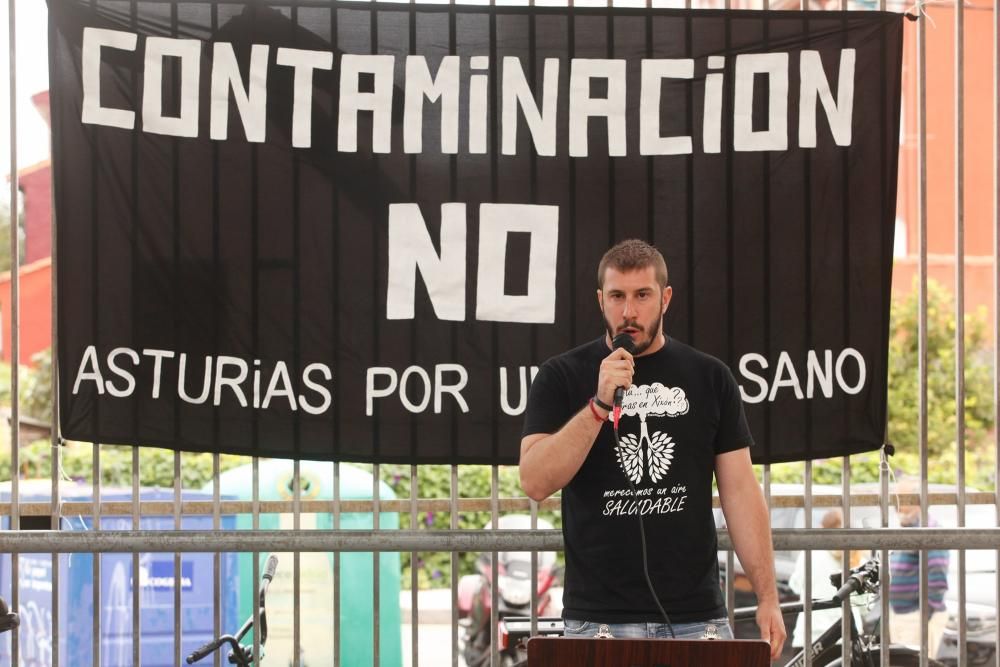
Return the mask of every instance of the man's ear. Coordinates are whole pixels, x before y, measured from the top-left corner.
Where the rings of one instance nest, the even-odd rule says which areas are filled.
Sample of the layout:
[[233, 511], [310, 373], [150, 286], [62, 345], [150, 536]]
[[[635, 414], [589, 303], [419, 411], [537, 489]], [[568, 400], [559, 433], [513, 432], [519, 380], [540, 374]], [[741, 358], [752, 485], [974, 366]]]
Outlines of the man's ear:
[[603, 293], [602, 289], [597, 289], [596, 292], [597, 299], [600, 311], [603, 313]]
[[670, 303], [672, 296], [672, 287], [668, 285], [669, 286], [664, 287], [663, 292], [662, 299], [663, 299], [661, 312], [661, 316], [666, 313]]

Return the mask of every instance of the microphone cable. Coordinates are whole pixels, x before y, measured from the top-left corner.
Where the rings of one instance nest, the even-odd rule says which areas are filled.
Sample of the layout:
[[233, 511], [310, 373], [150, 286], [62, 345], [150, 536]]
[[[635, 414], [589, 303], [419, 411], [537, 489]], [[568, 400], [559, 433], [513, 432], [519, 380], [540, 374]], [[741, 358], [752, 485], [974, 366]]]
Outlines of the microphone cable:
[[[652, 597], [666, 624], [670, 634], [670, 637], [676, 639], [676, 637], [673, 627], [667, 614], [659, 599], [649, 573], [648, 564], [647, 543], [644, 525], [644, 520], [638, 506], [638, 496], [637, 489], [626, 472], [625, 477], [630, 489], [637, 504], [637, 517], [639, 522], [641, 545], [641, 550], [643, 571], [646, 583]], [[613, 429], [616, 446], [620, 451], [620, 444], [617, 419], [614, 421]]]

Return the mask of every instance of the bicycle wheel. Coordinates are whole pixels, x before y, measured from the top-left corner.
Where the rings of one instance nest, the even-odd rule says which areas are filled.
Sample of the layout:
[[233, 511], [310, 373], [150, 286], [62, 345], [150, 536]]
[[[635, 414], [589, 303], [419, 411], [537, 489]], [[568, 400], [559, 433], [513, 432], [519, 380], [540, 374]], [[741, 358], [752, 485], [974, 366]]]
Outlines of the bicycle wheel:
[[[889, 667], [920, 667], [920, 657], [918, 652], [902, 647], [894, 647], [889, 649]], [[831, 648], [815, 657], [812, 664], [816, 667], [843, 667], [841, 646], [837, 645]], [[877, 665], [881, 664], [881, 648], [875, 647], [869, 653], [871, 664]], [[927, 667], [947, 667], [942, 663], [933, 659], [928, 659]]]

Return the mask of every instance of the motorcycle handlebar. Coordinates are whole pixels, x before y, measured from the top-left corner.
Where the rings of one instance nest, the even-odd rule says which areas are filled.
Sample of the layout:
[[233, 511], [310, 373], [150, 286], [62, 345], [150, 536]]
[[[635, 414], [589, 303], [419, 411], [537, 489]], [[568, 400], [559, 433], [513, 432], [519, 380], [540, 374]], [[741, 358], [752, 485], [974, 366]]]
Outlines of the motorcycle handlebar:
[[201, 660], [218, 649], [226, 639], [222, 638], [219, 638], [202, 646], [190, 654], [186, 659], [186, 660], [189, 665]]

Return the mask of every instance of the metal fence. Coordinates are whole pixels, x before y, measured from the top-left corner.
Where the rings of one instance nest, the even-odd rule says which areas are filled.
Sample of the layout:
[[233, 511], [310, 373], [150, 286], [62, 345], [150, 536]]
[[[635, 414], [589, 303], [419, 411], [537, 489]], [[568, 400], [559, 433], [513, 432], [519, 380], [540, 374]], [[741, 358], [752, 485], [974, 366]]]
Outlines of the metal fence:
[[[917, 249], [909, 254], [918, 280], [918, 393], [919, 488], [898, 494], [890, 480], [891, 460], [881, 459], [878, 488], [862, 492], [852, 481], [852, 460], [842, 460], [839, 494], [814, 494], [814, 463], [801, 464], [802, 493], [791, 496], [773, 493], [771, 466], [759, 470], [772, 515], [782, 508], [802, 508], [805, 527], [774, 530], [776, 550], [875, 550], [887, 565], [891, 549], [920, 549], [922, 634], [921, 665], [928, 661], [928, 549], [957, 549], [958, 664], [967, 665], [966, 549], [994, 549], [1000, 563], [1000, 524], [992, 511], [990, 526], [965, 527], [970, 504], [1000, 511], [1000, 443], [993, 429], [992, 491], [967, 491], [966, 411], [956, 408], [952, 436], [955, 443], [953, 491], [933, 493], [929, 483], [928, 433], [942, 425], [930, 423], [928, 281], [939, 255], [930, 244], [934, 231], [952, 228], [953, 293], [967, 294], [967, 218], [975, 209], [974, 224], [992, 239], [992, 253], [974, 252], [991, 266], [990, 322], [992, 341], [992, 396], [977, 396], [975, 400], [993, 400], [993, 424], [999, 422], [1000, 373], [995, 360], [1000, 359], [1000, 144], [998, 100], [1000, 96], [1000, 1], [991, 4], [937, 2], [889, 6], [893, 10], [927, 14], [907, 30], [906, 59], [901, 171], [915, 169], [900, 179], [903, 238]], [[220, 609], [222, 554], [253, 549], [253, 582], [260, 578], [259, 552], [293, 552], [292, 647], [302, 646], [300, 553], [330, 552], [333, 564], [332, 618], [333, 656], [316, 664], [337, 664], [341, 651], [341, 553], [373, 553], [373, 665], [380, 662], [380, 552], [408, 552], [413, 563], [426, 552], [450, 552], [451, 665], [459, 665], [458, 578], [460, 552], [489, 552], [495, 577], [499, 551], [532, 551], [532, 581], [537, 577], [538, 551], [562, 549], [560, 531], [537, 529], [538, 511], [559, 511], [558, 498], [538, 504], [523, 497], [501, 497], [498, 467], [491, 468], [490, 497], [463, 497], [460, 491], [461, 468], [452, 466], [447, 497], [419, 497], [418, 468], [409, 467], [409, 498], [381, 499], [379, 465], [372, 466], [371, 499], [342, 498], [340, 464], [332, 465], [332, 500], [304, 499], [299, 461], [294, 463], [291, 501], [261, 500], [259, 460], [253, 458], [251, 501], [223, 500], [220, 491], [220, 456], [212, 457], [213, 499], [182, 500], [183, 454], [173, 453], [174, 493], [171, 501], [140, 501], [140, 449], [132, 448], [130, 500], [102, 499], [102, 445], [92, 443], [91, 502], [63, 501], [57, 406], [51, 422], [51, 480], [47, 501], [23, 501], [20, 473], [11, 475], [9, 502], [0, 503], [0, 520], [9, 520], [0, 551], [12, 553], [9, 597], [14, 609], [19, 609], [21, 554], [51, 553], [51, 666], [61, 665], [59, 646], [61, 580], [57, 562], [79, 553], [93, 554], [93, 621], [90, 634], [92, 665], [108, 664], [101, 652], [101, 554], [130, 553], [132, 572], [139, 572], [140, 553], [173, 552], [174, 573], [181, 573], [181, 553], [213, 553], [215, 635], [233, 630], [223, 627]], [[18, 202], [17, 41], [35, 39], [15, 32], [17, 1], [9, 0], [10, 202]], [[955, 528], [891, 529], [891, 509], [898, 504], [919, 504], [924, 527], [933, 506], [956, 506]], [[954, 403], [967, 404], [966, 365], [984, 360], [966, 360], [966, 299], [956, 298], [954, 309]], [[19, 359], [18, 206], [11, 205], [11, 359]], [[16, 361], [10, 379], [10, 470], [20, 471], [21, 391]], [[693, 5], [732, 8], [886, 9], [886, 0], [858, 8], [844, 0], [833, 6], [754, 4], [726, 0]], [[417, 567], [411, 567], [410, 665], [419, 663], [419, 585]], [[140, 586], [131, 586], [131, 664], [142, 665]], [[173, 583], [173, 663], [181, 664], [182, 593], [179, 575]], [[948, 179], [929, 178], [928, 170], [940, 168], [929, 156], [928, 141], [947, 142], [952, 166]], [[843, 529], [817, 530], [812, 521], [815, 508], [840, 507], [845, 521]], [[945, 54], [950, 43], [951, 82], [928, 74], [928, 53]], [[510, 512], [531, 513], [533, 530], [499, 530], [499, 516]], [[461, 514], [487, 511], [492, 519], [486, 530], [458, 529]], [[342, 530], [341, 519], [348, 512], [371, 513], [371, 530]], [[978, 188], [967, 197], [969, 141], [988, 162], [975, 164]], [[448, 513], [449, 530], [420, 529], [420, 515], [429, 512]], [[261, 530], [261, 515], [291, 513], [292, 529]], [[380, 530], [379, 517], [386, 512], [409, 516], [408, 530]], [[143, 516], [172, 516], [173, 530], [137, 530]], [[333, 530], [303, 529], [302, 516], [330, 512]], [[852, 509], [863, 506], [877, 509], [877, 526], [852, 525]], [[252, 530], [223, 530], [223, 516], [250, 514]], [[182, 531], [182, 516], [211, 516], [211, 530]], [[101, 530], [100, 517], [130, 516], [132, 530]], [[21, 664], [26, 628], [8, 637], [13, 664]], [[729, 610], [735, 606], [734, 556], [728, 551], [726, 592]], [[62, 531], [66, 517], [90, 517], [92, 531]], [[929, 113], [951, 118], [931, 120], [936, 130], [951, 125], [950, 141], [928, 130]], [[806, 560], [804, 600], [813, 598], [810, 558]], [[987, 68], [966, 69], [969, 53], [981, 60], [988, 49]], [[951, 220], [929, 213], [951, 199]], [[497, 590], [493, 586], [493, 647], [496, 643]], [[890, 616], [886, 595], [880, 597], [882, 619]], [[881, 644], [889, 644], [888, 623], [881, 624]], [[52, 343], [57, 346], [54, 283]], [[1000, 630], [994, 614], [993, 643], [1000, 646]], [[730, 549], [727, 533], [720, 531], [720, 548]], [[58, 266], [53, 223], [53, 278]], [[976, 28], [975, 43], [968, 43], [967, 24]], [[805, 637], [811, 636], [807, 602]], [[851, 647], [845, 643], [842, 656], [847, 664]], [[537, 594], [531, 604], [533, 619], [537, 617]], [[57, 384], [54, 355], [51, 384]], [[1000, 655], [994, 654], [991, 664], [1000, 665]], [[292, 664], [302, 664], [296, 649]], [[991, 44], [978, 38], [990, 33]], [[977, 125], [964, 122], [975, 115]]]

